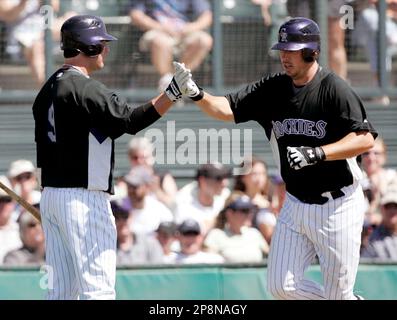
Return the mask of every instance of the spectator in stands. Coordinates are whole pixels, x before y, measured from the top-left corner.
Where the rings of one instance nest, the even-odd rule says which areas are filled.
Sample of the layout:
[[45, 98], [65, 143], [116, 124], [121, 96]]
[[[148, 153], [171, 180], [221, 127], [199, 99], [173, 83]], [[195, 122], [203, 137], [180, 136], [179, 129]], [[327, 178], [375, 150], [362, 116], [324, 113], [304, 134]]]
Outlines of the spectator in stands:
[[245, 175], [239, 175], [235, 177], [235, 182], [233, 190], [237, 191], [241, 191], [247, 195], [258, 207], [264, 208], [268, 208], [270, 204], [268, 197], [269, 184], [269, 180], [267, 172], [267, 167], [265, 162], [257, 157], [253, 156], [249, 163], [244, 162], [241, 167], [248, 167], [252, 169]]
[[160, 201], [169, 208], [173, 208], [175, 200], [176, 194], [178, 190], [175, 180], [169, 171], [161, 172], [153, 168], [154, 162], [154, 157], [153, 155], [154, 149], [153, 145], [147, 137], [135, 137], [130, 140], [128, 147], [128, 157], [132, 168], [138, 165], [143, 165], [148, 167], [153, 173], [153, 179], [150, 187], [151, 191], [156, 197]]
[[214, 264], [219, 263], [223, 263], [224, 261], [223, 257], [218, 254], [214, 253], [206, 252], [202, 250], [202, 244], [203, 236], [198, 222], [192, 219], [187, 219], [180, 224], [178, 228], [177, 237], [180, 243], [180, 251], [176, 254], [175, 258], [174, 263], [185, 264], [194, 264], [209, 263]]
[[128, 190], [128, 197], [121, 199], [121, 203], [122, 207], [130, 212], [132, 224], [131, 224], [130, 228], [132, 232], [146, 234], [155, 232], [161, 222], [166, 221], [173, 221], [173, 214], [167, 207], [150, 194], [150, 185], [152, 182], [152, 172], [145, 166], [137, 166], [132, 168], [130, 172], [124, 177]]
[[[347, 56], [344, 41], [345, 43], [345, 29], [341, 28], [340, 21], [342, 14], [339, 10], [344, 5], [352, 1], [346, 0], [328, 0], [328, 11], [327, 9], [328, 17], [328, 66], [339, 76], [345, 80], [347, 77]], [[287, 3], [288, 13], [293, 17], [308, 17], [312, 16], [311, 8], [315, 6], [315, 1], [309, 0], [288, 0]]]
[[261, 7], [261, 11], [265, 26], [270, 26], [272, 23], [272, 19], [270, 11], [270, 7], [274, 1], [275, 0], [251, 0], [251, 2]]
[[[39, 0], [0, 0], [0, 20], [6, 22], [9, 28], [9, 43], [8, 50], [11, 55], [16, 53], [12, 51], [21, 46], [23, 54], [31, 69], [32, 75], [38, 86], [44, 83], [45, 77], [44, 33], [45, 24], [45, 18], [40, 12], [40, 8], [43, 3]], [[54, 40], [59, 40], [59, 32], [62, 22], [66, 20], [71, 15], [66, 15], [63, 17], [57, 18], [53, 20], [54, 23], [52, 27]], [[59, 10], [59, 0], [52, 0], [51, 3], [55, 13]]]
[[133, 218], [129, 211], [122, 207], [116, 202], [112, 201], [111, 205], [115, 220], [117, 232], [117, 265], [126, 265], [153, 264], [159, 264], [163, 262], [163, 254], [161, 246], [155, 238], [149, 235], [131, 232], [130, 227], [134, 222]]
[[256, 228], [250, 227], [251, 221], [256, 207], [249, 197], [240, 193], [234, 193], [228, 200], [224, 210], [221, 211], [217, 218], [217, 221], [214, 229], [210, 230], [204, 241], [204, 247], [210, 251], [221, 254], [227, 262], [260, 262], [268, 254], [269, 250], [268, 244], [261, 234]]
[[[355, 28], [354, 38], [359, 45], [363, 46], [366, 50], [366, 54], [369, 60], [371, 69], [378, 82], [378, 52], [379, 48], [378, 41], [378, 26], [379, 16], [377, 6], [376, 7], [377, 0], [369, 0], [367, 3], [367, 7], [360, 11]], [[392, 59], [397, 53], [397, 0], [387, 0], [387, 8], [385, 26], [386, 24], [386, 57], [385, 55], [386, 70], [390, 73], [392, 69]], [[385, 95], [375, 100], [384, 105], [390, 105], [390, 100], [388, 96]]]
[[240, 191], [247, 195], [250, 199], [258, 208], [257, 214], [254, 217], [253, 225], [259, 229], [269, 244], [276, 221], [276, 218], [270, 207], [269, 194], [268, 196], [270, 181], [267, 172], [267, 167], [264, 161], [256, 157], [252, 157], [249, 164], [243, 164], [244, 167], [251, 167], [250, 172], [244, 175], [236, 176], [235, 180], [234, 191]]
[[163, 263], [174, 263], [176, 255], [175, 249], [179, 248], [179, 244], [177, 241], [176, 235], [177, 227], [175, 223], [166, 221], [167, 222], [161, 222], [156, 232], [156, 237], [162, 248], [163, 252]]
[[22, 247], [18, 249], [10, 251], [5, 255], [4, 260], [4, 265], [14, 266], [18, 266], [41, 265], [45, 263], [45, 249], [44, 234], [41, 225], [37, 219], [33, 217], [29, 212], [25, 212], [18, 218], [20, 237], [22, 241]]
[[381, 201], [382, 222], [372, 233], [369, 239], [369, 243], [367, 247], [363, 249], [361, 256], [369, 258], [375, 258], [383, 260], [390, 260], [397, 261], [397, 185], [392, 186], [394, 187], [389, 188], [387, 192], [382, 196]]
[[229, 195], [230, 191], [227, 187], [230, 170], [218, 163], [214, 164], [204, 164], [199, 167], [196, 174], [196, 180], [186, 185], [178, 191], [176, 199], [175, 217], [177, 224], [189, 218], [199, 222], [203, 234], [206, 234], [214, 225], [216, 217], [224, 205], [226, 199]]
[[285, 199], [286, 193], [286, 188], [285, 183], [282, 178], [280, 174], [276, 174], [271, 177], [271, 189], [270, 193], [271, 197], [271, 211], [277, 216], [281, 209]]
[[180, 56], [179, 60], [184, 63], [189, 69], [194, 70], [200, 65], [212, 47], [213, 39], [206, 30], [212, 25], [212, 13], [208, 0], [136, 0], [131, 0], [131, 9], [130, 14], [133, 24], [145, 32], [140, 41], [139, 45], [141, 51], [150, 51], [152, 63], [155, 67], [160, 76], [159, 85], [159, 90], [163, 91], [172, 78], [173, 70], [172, 63], [174, 54]]
[[[15, 192], [30, 204], [34, 204], [40, 202], [41, 193], [37, 190], [38, 184], [36, 173], [36, 169], [31, 161], [23, 159], [19, 159], [11, 163], [8, 171], [8, 177]], [[21, 213], [26, 210], [17, 203], [13, 218], [16, 221]]]
[[[19, 230], [18, 224], [12, 220], [12, 215], [15, 208], [15, 203], [12, 199], [4, 190], [0, 188], [0, 263], [2, 265], [5, 254], [10, 251], [19, 248], [22, 244], [20, 239]], [[11, 184], [5, 176], [0, 176], [0, 181], [9, 188], [12, 189]]]
[[390, 186], [397, 182], [397, 172], [393, 169], [384, 167], [387, 160], [387, 152], [386, 145], [383, 139], [378, 136], [372, 149], [362, 155], [362, 165], [365, 177], [362, 181], [363, 188], [368, 202], [368, 206], [366, 214], [366, 220], [371, 224], [379, 224], [381, 220], [380, 207], [380, 200], [383, 194], [385, 194]]

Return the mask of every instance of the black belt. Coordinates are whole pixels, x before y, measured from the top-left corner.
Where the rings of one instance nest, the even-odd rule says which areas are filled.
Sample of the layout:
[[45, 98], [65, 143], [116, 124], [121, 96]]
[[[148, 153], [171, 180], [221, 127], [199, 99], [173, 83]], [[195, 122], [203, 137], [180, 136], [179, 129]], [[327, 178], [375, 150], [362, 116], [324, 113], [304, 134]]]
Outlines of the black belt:
[[[296, 196], [299, 200], [305, 203], [312, 204], [317, 204], [322, 205], [329, 201], [330, 200], [328, 197], [320, 195], [310, 195], [308, 196]], [[341, 190], [340, 189], [338, 190], [328, 192], [332, 198], [334, 200], [339, 198], [345, 195], [345, 193]]]

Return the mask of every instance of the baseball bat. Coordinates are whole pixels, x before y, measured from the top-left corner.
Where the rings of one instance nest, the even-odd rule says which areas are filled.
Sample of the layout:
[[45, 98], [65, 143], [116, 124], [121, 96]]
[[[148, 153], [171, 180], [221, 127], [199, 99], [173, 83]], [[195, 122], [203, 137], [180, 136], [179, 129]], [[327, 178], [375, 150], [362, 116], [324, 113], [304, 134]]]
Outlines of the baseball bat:
[[13, 191], [6, 186], [0, 181], [0, 188], [2, 188], [10, 197], [16, 201], [30, 213], [40, 222], [41, 222], [41, 218], [39, 210], [38, 210], [33, 206], [25, 200], [18, 195]]

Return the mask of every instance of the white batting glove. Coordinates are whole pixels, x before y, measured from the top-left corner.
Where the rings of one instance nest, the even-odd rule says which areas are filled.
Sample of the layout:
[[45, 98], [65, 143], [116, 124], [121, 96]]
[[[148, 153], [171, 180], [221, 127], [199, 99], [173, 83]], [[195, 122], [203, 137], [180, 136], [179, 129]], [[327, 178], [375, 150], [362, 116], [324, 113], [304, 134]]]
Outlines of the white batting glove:
[[300, 146], [302, 147], [287, 147], [287, 158], [291, 168], [298, 170], [306, 166], [313, 165], [321, 161], [325, 160], [325, 153], [321, 147], [306, 147]]
[[194, 101], [201, 100], [204, 94], [203, 89], [198, 86], [192, 78], [191, 70], [186, 68], [184, 64], [174, 61], [173, 64], [175, 68], [175, 72], [174, 77], [176, 82], [178, 86], [181, 90], [182, 95], [190, 98]]
[[177, 82], [176, 83], [175, 74], [170, 83], [164, 92], [171, 101], [175, 102], [182, 98], [182, 93], [180, 88]]

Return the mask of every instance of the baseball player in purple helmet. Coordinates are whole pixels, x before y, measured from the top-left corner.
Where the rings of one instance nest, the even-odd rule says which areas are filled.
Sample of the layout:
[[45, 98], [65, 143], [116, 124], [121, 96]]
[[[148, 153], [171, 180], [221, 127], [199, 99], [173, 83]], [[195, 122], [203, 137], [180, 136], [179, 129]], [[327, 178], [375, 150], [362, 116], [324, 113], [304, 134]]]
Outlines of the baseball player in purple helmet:
[[[214, 96], [202, 90], [193, 80], [190, 71], [180, 64], [175, 63], [177, 71], [184, 69], [183, 81], [177, 83], [183, 95], [191, 97], [205, 113], [217, 119], [239, 123], [254, 120], [262, 126], [270, 143], [282, 177], [286, 184], [287, 195], [272, 238], [268, 262], [268, 290], [276, 299], [358, 299], [353, 291], [359, 260], [360, 238], [364, 216], [364, 195], [359, 183], [361, 172], [355, 158], [372, 147], [377, 134], [368, 120], [362, 102], [348, 84], [332, 72], [320, 66], [317, 61], [320, 51], [320, 31], [318, 25], [310, 19], [299, 17], [286, 22], [279, 28], [279, 38], [273, 49], [278, 50], [284, 72], [266, 76], [238, 91], [222, 96]], [[323, 286], [304, 278], [304, 273], [317, 255], [323, 275]]]
[[108, 33], [103, 22], [99, 17], [88, 15], [78, 15], [66, 20], [61, 29], [61, 47], [64, 53], [65, 64], [50, 77], [38, 94], [33, 105], [33, 112], [35, 123], [35, 137], [37, 152], [37, 166], [41, 171], [41, 185], [43, 189], [40, 206], [43, 228], [46, 240], [46, 261], [52, 286], [48, 288], [47, 299], [115, 299], [116, 247], [116, 228], [109, 201], [109, 194], [113, 191], [114, 140], [125, 133], [134, 134], [149, 126], [161, 117], [181, 95], [174, 91], [174, 79], [165, 92], [142, 105], [134, 108], [121, 97], [101, 83], [91, 78], [91, 73], [104, 67], [105, 60], [109, 50], [109, 42], [118, 40]]

